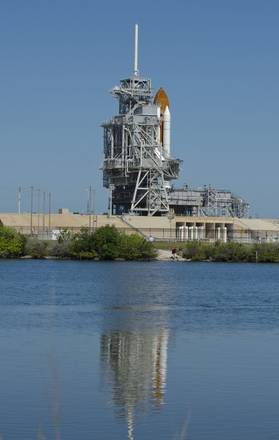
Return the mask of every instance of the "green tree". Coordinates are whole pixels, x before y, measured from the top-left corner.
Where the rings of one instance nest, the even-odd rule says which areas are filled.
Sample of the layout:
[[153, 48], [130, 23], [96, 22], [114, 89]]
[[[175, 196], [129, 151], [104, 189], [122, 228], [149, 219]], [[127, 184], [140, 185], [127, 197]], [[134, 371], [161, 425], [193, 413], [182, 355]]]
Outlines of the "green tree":
[[95, 244], [94, 233], [88, 230], [88, 228], [82, 228], [80, 233], [75, 234], [71, 239], [69, 245], [69, 253], [71, 257], [81, 259], [92, 259], [97, 257], [97, 254], [95, 250]]
[[94, 247], [99, 257], [100, 258], [106, 260], [112, 260], [120, 257], [121, 233], [115, 228], [117, 227], [107, 225], [98, 229], [97, 229], [93, 237]]
[[10, 228], [0, 225], [0, 258], [14, 258], [22, 256], [24, 252], [25, 239], [23, 235]]
[[120, 256], [126, 260], [142, 260], [153, 259], [156, 255], [156, 251], [152, 243], [148, 241], [143, 237], [142, 237], [137, 234], [125, 235], [127, 234], [122, 234], [120, 244]]

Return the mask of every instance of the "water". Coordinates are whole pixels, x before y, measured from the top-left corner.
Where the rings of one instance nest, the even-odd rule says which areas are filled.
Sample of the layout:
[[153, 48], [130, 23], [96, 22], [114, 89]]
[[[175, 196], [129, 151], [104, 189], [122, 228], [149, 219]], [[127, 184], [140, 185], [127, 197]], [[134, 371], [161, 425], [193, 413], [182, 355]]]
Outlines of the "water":
[[279, 393], [279, 309], [279, 267], [275, 265], [224, 264], [159, 262], [145, 263], [105, 263], [60, 261], [0, 261], [0, 438], [4, 440], [123, 440], [127, 439], [142, 440], [206, 440], [272, 440], [279, 439], [278, 399]]

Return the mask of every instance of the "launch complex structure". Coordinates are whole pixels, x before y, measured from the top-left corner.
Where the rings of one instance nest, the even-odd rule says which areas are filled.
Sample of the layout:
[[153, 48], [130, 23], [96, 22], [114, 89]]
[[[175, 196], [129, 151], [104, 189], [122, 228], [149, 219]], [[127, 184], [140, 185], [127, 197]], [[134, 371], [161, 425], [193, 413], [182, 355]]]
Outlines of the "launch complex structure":
[[150, 79], [145, 79], [140, 76], [138, 65], [138, 25], [135, 25], [134, 52], [134, 68], [131, 77], [120, 81], [120, 85], [113, 88], [111, 93], [119, 100], [119, 114], [115, 116], [109, 121], [103, 123], [104, 137], [103, 185], [110, 191], [110, 214], [120, 215], [124, 214], [146, 216], [162, 216], [171, 213], [178, 215], [184, 215], [242, 217], [248, 217], [248, 203], [226, 190], [219, 190], [207, 185], [201, 188], [190, 188], [186, 186], [181, 189], [173, 189], [171, 182], [178, 178], [182, 161], [171, 156], [171, 123], [170, 104], [166, 91], [161, 87], [154, 96]]
[[128, 213], [142, 215], [160, 215], [169, 213], [169, 204], [168, 189], [170, 185], [170, 181], [177, 178], [179, 174], [180, 160], [171, 158], [170, 151], [170, 115], [168, 97], [161, 88], [154, 98], [150, 79], [141, 78], [138, 69], [138, 28], [136, 24], [135, 30], [134, 71], [132, 77], [120, 81], [120, 86], [114, 87], [112, 91], [113, 95], [119, 99], [119, 114], [110, 121], [103, 124], [104, 132], [104, 155], [103, 174], [104, 186], [112, 190], [112, 199], [113, 213], [117, 214]]

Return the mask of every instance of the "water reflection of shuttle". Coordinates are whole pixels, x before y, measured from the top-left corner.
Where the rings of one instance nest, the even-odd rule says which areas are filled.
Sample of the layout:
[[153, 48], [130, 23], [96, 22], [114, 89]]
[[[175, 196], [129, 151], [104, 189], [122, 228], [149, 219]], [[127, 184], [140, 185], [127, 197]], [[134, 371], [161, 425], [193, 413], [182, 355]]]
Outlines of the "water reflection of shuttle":
[[128, 429], [128, 439], [134, 439], [133, 433], [134, 427], [134, 415], [136, 410], [145, 409], [150, 403], [160, 406], [164, 400], [167, 372], [167, 354], [169, 334], [167, 329], [160, 329], [156, 328], [151, 330], [130, 331], [112, 331], [102, 335], [101, 340], [101, 352], [104, 369], [111, 381], [113, 402], [115, 403], [121, 415], [127, 417]]

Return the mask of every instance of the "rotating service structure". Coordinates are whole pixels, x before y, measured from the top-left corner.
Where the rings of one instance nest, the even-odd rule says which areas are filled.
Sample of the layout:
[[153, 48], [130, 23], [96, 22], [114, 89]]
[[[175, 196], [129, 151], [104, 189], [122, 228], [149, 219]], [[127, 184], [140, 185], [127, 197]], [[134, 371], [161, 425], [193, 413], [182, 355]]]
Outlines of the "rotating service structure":
[[111, 191], [111, 213], [117, 215], [125, 213], [140, 215], [160, 216], [169, 213], [169, 199], [170, 183], [173, 179], [177, 179], [179, 175], [181, 160], [171, 158], [171, 118], [169, 101], [166, 92], [161, 88], [154, 97], [150, 79], [140, 77], [138, 69], [138, 26], [135, 25], [135, 47], [134, 70], [131, 78], [121, 80], [119, 86], [113, 88], [112, 93], [119, 101], [119, 114], [115, 116], [109, 121], [102, 124], [104, 131], [104, 147], [103, 180], [104, 186]]

